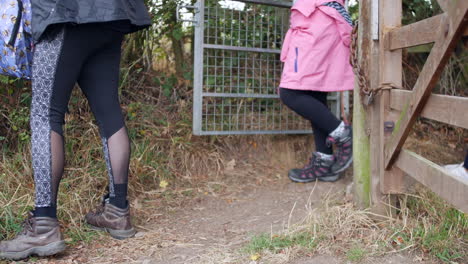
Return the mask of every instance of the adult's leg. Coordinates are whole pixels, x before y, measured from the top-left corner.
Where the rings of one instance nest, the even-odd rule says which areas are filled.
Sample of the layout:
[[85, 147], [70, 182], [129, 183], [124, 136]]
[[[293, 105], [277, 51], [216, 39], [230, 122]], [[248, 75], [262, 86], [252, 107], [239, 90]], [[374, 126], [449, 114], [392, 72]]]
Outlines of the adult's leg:
[[35, 210], [29, 214], [24, 224], [23, 230], [14, 239], [0, 242], [0, 258], [4, 258], [16, 260], [25, 258], [32, 255], [47, 256], [57, 254], [65, 249], [65, 244], [56, 215], [56, 200], [59, 183], [63, 173], [64, 159], [62, 130], [63, 116], [66, 110], [69, 97], [79, 71], [79, 53], [83, 48], [69, 51], [68, 32], [64, 26], [59, 25], [48, 29], [40, 42], [36, 45], [33, 63], [33, 77], [32, 81], [33, 93], [31, 110], [32, 150], [32, 162], [36, 187]]
[[118, 96], [118, 92], [120, 61], [122, 34], [105, 29], [101, 34], [106, 34], [108, 38], [108, 43], [104, 45], [89, 58], [84, 65], [78, 81], [80, 86], [88, 100], [99, 126], [104, 150], [104, 154], [108, 168], [109, 182], [109, 191], [110, 203], [120, 208], [127, 208], [128, 177], [130, 154], [130, 144], [122, 113]]
[[36, 189], [35, 210], [35, 216], [43, 216], [56, 217], [56, 210], [58, 187], [63, 174], [65, 158], [62, 126], [70, 95], [79, 73], [80, 65], [78, 53], [71, 44], [66, 26], [52, 27], [35, 47], [32, 84], [33, 92], [31, 110], [32, 150], [32, 159]]
[[122, 239], [133, 237], [136, 232], [132, 225], [130, 215], [130, 207], [127, 201], [128, 177], [130, 154], [130, 144], [118, 98], [118, 86], [120, 59], [120, 51], [123, 34], [98, 26], [98, 32], [89, 32], [92, 36], [96, 33], [96, 39], [106, 39], [106, 44], [102, 46], [86, 61], [78, 81], [89, 102], [100, 128], [109, 177], [109, 200], [105, 199], [103, 206], [94, 212], [90, 212], [85, 216], [86, 221], [92, 228], [107, 231], [113, 238]]

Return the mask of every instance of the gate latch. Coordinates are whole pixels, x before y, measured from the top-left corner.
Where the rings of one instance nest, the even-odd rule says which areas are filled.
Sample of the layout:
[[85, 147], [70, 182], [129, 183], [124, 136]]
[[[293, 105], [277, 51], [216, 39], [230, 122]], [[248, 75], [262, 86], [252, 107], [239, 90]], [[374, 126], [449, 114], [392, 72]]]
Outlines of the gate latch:
[[394, 131], [395, 123], [392, 121], [385, 121], [384, 124], [384, 132], [387, 133], [392, 133]]
[[191, 20], [189, 19], [185, 19], [181, 18], [181, 17], [180, 13], [181, 9], [193, 9], [195, 14], [196, 14], [199, 12], [199, 8], [198, 6], [190, 5], [184, 5], [178, 4], [177, 7], [176, 11], [176, 15], [177, 21], [184, 22], [194, 23], [192, 24], [195, 26], [199, 25], [198, 24], [198, 21], [195, 19]]

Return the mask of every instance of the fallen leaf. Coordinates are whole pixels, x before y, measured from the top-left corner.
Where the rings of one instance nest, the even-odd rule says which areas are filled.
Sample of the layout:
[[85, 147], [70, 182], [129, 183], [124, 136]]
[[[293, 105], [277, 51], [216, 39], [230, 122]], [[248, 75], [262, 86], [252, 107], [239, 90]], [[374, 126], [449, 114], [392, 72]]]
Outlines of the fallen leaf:
[[166, 180], [161, 180], [160, 184], [158, 185], [162, 188], [165, 189], [169, 184]]
[[236, 165], [236, 161], [237, 160], [233, 159], [227, 163], [226, 166], [226, 170], [230, 171], [234, 170], [234, 169]]
[[255, 261], [259, 260], [261, 256], [259, 255], [261, 254], [256, 253], [258, 254], [251, 255], [250, 258], [251, 260]]
[[403, 244], [404, 243], [404, 239], [400, 236], [398, 237], [397, 238], [397, 239], [399, 243], [399, 244]]

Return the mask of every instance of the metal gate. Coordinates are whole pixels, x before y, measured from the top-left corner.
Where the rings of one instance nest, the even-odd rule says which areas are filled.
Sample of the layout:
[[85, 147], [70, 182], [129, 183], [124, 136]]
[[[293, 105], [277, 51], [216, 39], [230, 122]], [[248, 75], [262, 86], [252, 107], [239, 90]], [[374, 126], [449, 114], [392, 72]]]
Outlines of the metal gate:
[[[195, 5], [194, 82], [193, 130], [194, 135], [257, 134], [292, 134], [311, 133], [310, 123], [288, 109], [281, 103], [277, 94], [277, 89], [282, 71], [282, 64], [279, 59], [280, 48], [284, 37], [289, 26], [289, 9], [292, 3], [263, 0], [251, 0], [242, 2], [210, 0], [199, 0]], [[329, 98], [329, 104], [334, 113], [339, 113], [338, 95], [333, 94]]]

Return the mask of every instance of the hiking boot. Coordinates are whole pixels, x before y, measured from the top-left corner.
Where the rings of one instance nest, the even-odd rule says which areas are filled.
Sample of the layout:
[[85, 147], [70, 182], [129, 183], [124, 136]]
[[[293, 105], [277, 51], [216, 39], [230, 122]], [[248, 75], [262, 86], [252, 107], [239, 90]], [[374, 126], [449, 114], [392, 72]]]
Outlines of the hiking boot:
[[96, 208], [95, 212], [89, 212], [85, 218], [86, 222], [90, 225], [92, 229], [101, 231], [105, 231], [109, 233], [113, 238], [120, 239], [124, 239], [133, 237], [136, 233], [136, 231], [133, 227], [130, 220], [130, 215], [129, 204], [124, 210], [109, 203], [109, 199], [105, 199], [103, 203]]
[[331, 168], [332, 173], [339, 173], [347, 169], [351, 164], [353, 159], [352, 156], [352, 129], [350, 125], [346, 125], [343, 121], [336, 130], [334, 130], [329, 136], [326, 141], [327, 145], [330, 146], [334, 143], [336, 147], [335, 150], [335, 162]]
[[291, 169], [288, 174], [288, 176], [292, 181], [304, 183], [307, 182], [311, 182], [316, 180], [328, 182], [333, 182], [338, 180], [340, 176], [336, 173], [331, 173], [331, 168], [334, 163], [333, 156], [324, 154], [319, 152], [314, 152], [308, 164], [304, 168], [300, 169]]
[[48, 217], [34, 217], [33, 213], [29, 212], [28, 217], [24, 222], [22, 231], [12, 240], [0, 242], [0, 258], [12, 260], [17, 260], [24, 259], [32, 255], [45, 256], [51, 256], [64, 251], [66, 247], [63, 238], [58, 221], [57, 219]]

